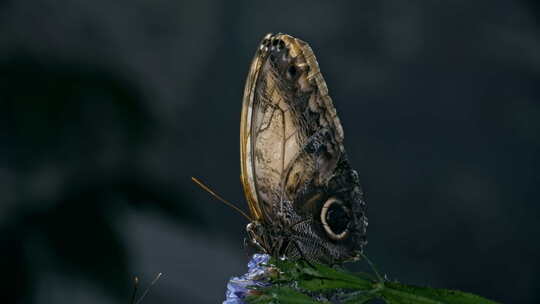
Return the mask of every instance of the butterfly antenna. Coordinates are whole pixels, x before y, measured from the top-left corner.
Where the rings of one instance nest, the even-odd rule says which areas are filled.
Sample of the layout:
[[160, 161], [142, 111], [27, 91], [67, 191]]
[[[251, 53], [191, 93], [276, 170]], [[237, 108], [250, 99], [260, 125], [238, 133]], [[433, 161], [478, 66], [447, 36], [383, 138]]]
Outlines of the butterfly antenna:
[[158, 273], [157, 275], [151, 283], [146, 289], [139, 299], [134, 303], [136, 304], [140, 304], [145, 297], [148, 293], [153, 285], [158, 281], [162, 274], [163, 273]]
[[136, 275], [133, 280], [134, 282], [134, 288], [131, 299], [130, 304], [134, 304], [135, 302], [135, 300], [138, 289], [139, 281], [139, 279]]
[[361, 255], [366, 261], [375, 274], [380, 283], [384, 282], [384, 280], [380, 275], [376, 268], [369, 258], [363, 253], [360, 253]]
[[201, 188], [209, 193], [217, 199], [224, 203], [238, 212], [245, 217], [248, 221], [252, 222], [253, 221], [246, 213], [236, 206], [226, 200], [217, 194], [195, 177], [191, 177], [192, 181], [197, 184]]

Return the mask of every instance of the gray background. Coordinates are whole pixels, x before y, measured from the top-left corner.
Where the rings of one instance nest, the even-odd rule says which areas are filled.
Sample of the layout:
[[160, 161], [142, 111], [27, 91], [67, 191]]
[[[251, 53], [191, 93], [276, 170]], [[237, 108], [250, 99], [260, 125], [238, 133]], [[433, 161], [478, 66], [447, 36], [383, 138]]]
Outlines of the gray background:
[[190, 176], [200, 177], [228, 199], [245, 208], [239, 177], [238, 138], [241, 99], [247, 70], [260, 38], [267, 32], [286, 32], [308, 41], [316, 53], [344, 127], [346, 145], [352, 164], [359, 172], [369, 205], [368, 254], [383, 273], [402, 282], [466, 290], [506, 303], [539, 302], [539, 219], [540, 43], [539, 7], [536, 1], [330, 1], [184, 1], [158, 0], [102, 1], [0, 0], [0, 229], [2, 297], [13, 297], [12, 303], [128, 303], [132, 286], [131, 277], [137, 273], [145, 286], [158, 271], [165, 274], [143, 303], [217, 303], [223, 299], [227, 278], [245, 272], [248, 252], [242, 245], [246, 220], [190, 183]]

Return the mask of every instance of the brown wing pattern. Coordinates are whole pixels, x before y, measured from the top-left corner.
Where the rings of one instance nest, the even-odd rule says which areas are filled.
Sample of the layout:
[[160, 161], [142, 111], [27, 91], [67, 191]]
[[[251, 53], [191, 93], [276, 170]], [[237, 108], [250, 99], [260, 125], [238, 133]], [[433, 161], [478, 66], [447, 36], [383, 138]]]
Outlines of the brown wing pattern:
[[310, 185], [321, 186], [329, 180], [343, 151], [343, 131], [312, 50], [307, 43], [287, 35], [279, 34], [265, 37], [252, 63], [244, 94], [241, 129], [241, 153], [242, 181], [252, 216], [257, 220], [271, 221], [272, 211], [282, 200], [293, 201]]

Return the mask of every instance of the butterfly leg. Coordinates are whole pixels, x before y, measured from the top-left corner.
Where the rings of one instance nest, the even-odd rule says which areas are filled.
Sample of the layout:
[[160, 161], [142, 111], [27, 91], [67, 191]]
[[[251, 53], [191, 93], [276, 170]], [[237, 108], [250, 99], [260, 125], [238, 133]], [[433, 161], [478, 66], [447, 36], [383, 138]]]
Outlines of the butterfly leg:
[[264, 240], [264, 233], [260, 230], [264, 228], [259, 224], [255, 222], [251, 222], [253, 223], [249, 223], [246, 227], [246, 230], [248, 234], [250, 242], [256, 249], [262, 251], [262, 252], [270, 254], [270, 253], [264, 245], [266, 243]]
[[248, 245], [250, 242], [250, 240], [246, 237], [244, 237], [243, 240], [243, 250], [246, 255], [246, 257], [248, 257], [249, 259], [250, 256]]

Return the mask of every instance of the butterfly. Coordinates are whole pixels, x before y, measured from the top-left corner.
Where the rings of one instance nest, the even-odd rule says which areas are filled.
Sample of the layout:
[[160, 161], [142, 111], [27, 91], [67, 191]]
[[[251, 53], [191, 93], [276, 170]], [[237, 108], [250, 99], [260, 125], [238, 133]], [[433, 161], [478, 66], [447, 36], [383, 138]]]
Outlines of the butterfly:
[[257, 49], [248, 74], [243, 97], [240, 137], [241, 179], [252, 221], [246, 227], [250, 243], [259, 250], [274, 256], [333, 264], [359, 259], [363, 248], [367, 244], [366, 233], [367, 226], [366, 207], [357, 172], [351, 168], [343, 145], [344, 133], [325, 82], [312, 49], [306, 42], [288, 35], [270, 33], [263, 38]]

